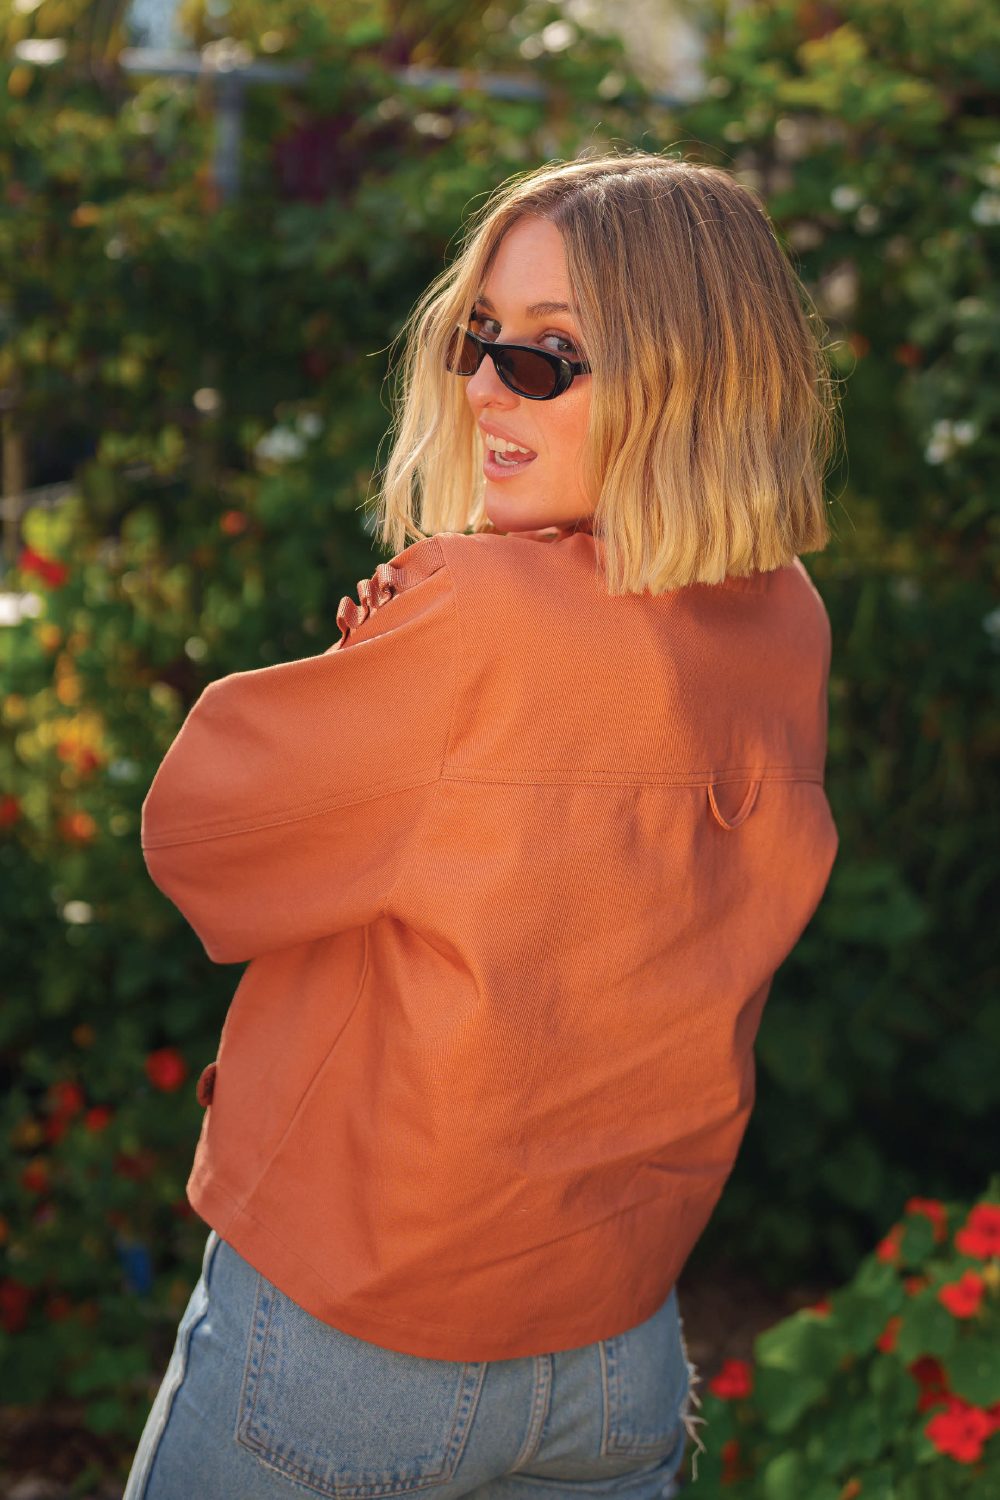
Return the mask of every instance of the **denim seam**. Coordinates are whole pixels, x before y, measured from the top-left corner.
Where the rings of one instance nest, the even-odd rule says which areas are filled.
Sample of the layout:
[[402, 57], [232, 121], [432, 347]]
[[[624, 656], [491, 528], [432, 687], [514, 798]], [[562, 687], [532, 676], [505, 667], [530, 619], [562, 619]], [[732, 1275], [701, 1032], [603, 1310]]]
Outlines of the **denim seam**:
[[520, 1453], [509, 1473], [516, 1473], [537, 1454], [549, 1413], [552, 1387], [552, 1355], [534, 1356], [532, 1399], [528, 1425]]
[[602, 1375], [606, 1372], [605, 1422], [602, 1445], [602, 1456], [622, 1456], [655, 1457], [663, 1455], [676, 1441], [676, 1431], [665, 1437], [658, 1438], [648, 1442], [641, 1439], [623, 1439], [619, 1432], [620, 1414], [620, 1386], [618, 1348], [620, 1335], [601, 1342], [602, 1356]]
[[187, 1369], [191, 1340], [195, 1330], [207, 1314], [209, 1302], [208, 1281], [218, 1248], [222, 1241], [214, 1230], [208, 1235], [199, 1285], [204, 1284], [205, 1292], [196, 1314], [184, 1332], [183, 1341], [174, 1352], [183, 1351], [174, 1371], [174, 1378], [168, 1392], [155, 1435], [145, 1452], [142, 1472], [137, 1478], [137, 1487], [132, 1491], [130, 1478], [128, 1489], [131, 1493], [131, 1500], [144, 1500], [155, 1463], [160, 1443], [169, 1421], [175, 1398], [183, 1382]]

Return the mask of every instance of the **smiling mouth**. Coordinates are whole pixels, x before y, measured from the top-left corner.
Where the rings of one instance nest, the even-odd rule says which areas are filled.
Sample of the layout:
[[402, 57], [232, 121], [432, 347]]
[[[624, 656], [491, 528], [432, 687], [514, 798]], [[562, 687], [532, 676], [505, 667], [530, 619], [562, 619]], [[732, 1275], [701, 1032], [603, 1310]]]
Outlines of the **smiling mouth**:
[[502, 468], [514, 469], [523, 465], [537, 456], [534, 451], [516, 444], [510, 440], [490, 434], [483, 434], [485, 446], [487, 450], [487, 462], [491, 458]]

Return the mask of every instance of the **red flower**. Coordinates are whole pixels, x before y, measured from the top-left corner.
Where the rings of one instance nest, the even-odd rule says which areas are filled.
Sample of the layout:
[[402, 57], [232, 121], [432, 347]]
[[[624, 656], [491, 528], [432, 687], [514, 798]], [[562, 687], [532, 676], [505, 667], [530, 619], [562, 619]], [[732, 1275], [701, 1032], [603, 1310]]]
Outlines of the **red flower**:
[[248, 522], [244, 513], [236, 509], [227, 511], [220, 517], [220, 528], [225, 535], [236, 536], [240, 534], [246, 529]]
[[53, 1085], [49, 1091], [49, 1101], [55, 1114], [67, 1119], [71, 1119], [81, 1112], [84, 1106], [85, 1098], [83, 1090], [78, 1083], [63, 1080]]
[[723, 1400], [735, 1400], [747, 1398], [753, 1390], [753, 1377], [751, 1367], [747, 1361], [736, 1359], [729, 1359], [724, 1362], [720, 1371], [708, 1384], [708, 1390]]
[[908, 1215], [922, 1215], [930, 1220], [933, 1226], [935, 1242], [941, 1242], [947, 1237], [947, 1210], [941, 1201], [915, 1197], [907, 1201], [904, 1207], [904, 1213]]
[[975, 1463], [981, 1456], [984, 1443], [992, 1435], [994, 1425], [991, 1413], [965, 1402], [961, 1397], [953, 1396], [948, 1399], [946, 1409], [931, 1418], [924, 1429], [926, 1435], [938, 1452], [946, 1454], [962, 1463]]
[[0, 797], [0, 828], [5, 829], [11, 828], [20, 818], [21, 812], [19, 800], [11, 794]]
[[721, 1483], [725, 1485], [735, 1483], [739, 1477], [740, 1469], [740, 1444], [736, 1438], [731, 1438], [722, 1445], [720, 1453], [722, 1465]]
[[44, 1192], [47, 1188], [49, 1183], [49, 1172], [48, 1165], [44, 1159], [38, 1158], [27, 1166], [20, 1175], [20, 1185], [25, 1191], [36, 1194]]
[[976, 1272], [969, 1270], [964, 1273], [958, 1282], [945, 1284], [938, 1292], [938, 1300], [957, 1318], [967, 1318], [973, 1316], [978, 1311], [982, 1301], [985, 1285], [982, 1277]]
[[898, 1264], [900, 1257], [900, 1250], [903, 1228], [902, 1224], [896, 1224], [878, 1244], [875, 1252], [878, 1260], [884, 1263]]
[[151, 1084], [161, 1092], [175, 1092], [185, 1081], [188, 1075], [187, 1064], [178, 1050], [172, 1047], [166, 1047], [153, 1052], [146, 1057], [145, 1072]]
[[899, 1333], [903, 1320], [902, 1315], [893, 1315], [889, 1319], [884, 1330], [876, 1341], [876, 1348], [885, 1353], [891, 1353], [895, 1350]]
[[946, 1374], [939, 1361], [930, 1356], [924, 1356], [910, 1365], [909, 1372], [920, 1388], [920, 1394], [918, 1398], [918, 1411], [924, 1412], [945, 1401], [949, 1394]]
[[156, 1164], [156, 1158], [152, 1152], [142, 1150], [136, 1153], [120, 1153], [115, 1157], [113, 1168], [115, 1175], [128, 1180], [141, 1181], [150, 1175]]
[[97, 1105], [88, 1110], [84, 1118], [84, 1127], [91, 1133], [99, 1133], [105, 1129], [113, 1117], [113, 1110], [107, 1105]]
[[915, 1297], [927, 1287], [929, 1283], [926, 1277], [918, 1275], [908, 1277], [904, 1281], [904, 1289], [907, 1296], [911, 1297]]
[[21, 552], [17, 563], [22, 572], [34, 574], [50, 587], [59, 588], [65, 583], [69, 575], [69, 570], [64, 564], [54, 559], [43, 556], [30, 547], [26, 547]]
[[979, 1204], [972, 1209], [965, 1224], [955, 1236], [956, 1247], [963, 1254], [982, 1259], [1000, 1256], [1000, 1205], [990, 1204]]
[[0, 1327], [9, 1334], [14, 1334], [20, 1331], [26, 1324], [33, 1294], [29, 1288], [9, 1277], [0, 1282]]
[[832, 1314], [833, 1306], [829, 1297], [823, 1297], [819, 1302], [803, 1310], [817, 1318], [827, 1318]]

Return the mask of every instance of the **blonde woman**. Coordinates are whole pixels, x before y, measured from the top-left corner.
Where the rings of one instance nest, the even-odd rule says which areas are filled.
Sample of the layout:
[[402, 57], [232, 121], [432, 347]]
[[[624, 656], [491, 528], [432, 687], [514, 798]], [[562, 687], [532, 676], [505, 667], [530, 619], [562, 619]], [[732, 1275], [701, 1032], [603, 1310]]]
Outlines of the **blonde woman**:
[[149, 869], [219, 962], [250, 961], [199, 1095], [207, 1111], [188, 1194], [211, 1229], [203, 1268], [132, 1470], [127, 1500], [278, 1500], [305, 1492], [344, 1497], [671, 1496], [682, 1455], [690, 1390], [673, 1287], [730, 1171], [753, 1100], [752, 1044], [770, 982], [821, 897], [837, 842], [822, 787], [829, 635], [825, 612], [796, 555], [825, 544], [821, 451], [829, 419], [821, 353], [795, 283], [758, 201], [724, 172], [646, 155], [551, 166], [502, 189], [481, 215], [454, 264], [421, 302], [410, 329], [396, 438], [382, 490], [382, 536], [398, 553], [340, 607], [341, 640], [323, 655], [217, 681], [199, 699], [160, 769], [145, 805], [144, 840]]

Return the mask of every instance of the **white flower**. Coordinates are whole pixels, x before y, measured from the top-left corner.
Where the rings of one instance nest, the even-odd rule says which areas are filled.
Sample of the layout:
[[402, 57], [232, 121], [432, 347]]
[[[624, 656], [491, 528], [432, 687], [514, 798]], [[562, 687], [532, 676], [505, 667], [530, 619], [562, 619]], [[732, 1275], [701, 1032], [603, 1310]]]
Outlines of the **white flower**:
[[953, 422], [952, 429], [952, 436], [955, 443], [960, 446], [966, 446], [974, 442], [978, 434], [978, 429], [975, 423], [968, 420]]
[[625, 76], [615, 71], [611, 71], [600, 82], [597, 87], [598, 94], [602, 99], [609, 100], [615, 99], [620, 95], [625, 84]]
[[306, 411], [299, 416], [297, 422], [297, 431], [308, 439], [315, 439], [323, 430], [323, 421], [317, 413]]
[[568, 48], [576, 41], [578, 34], [576, 27], [566, 20], [556, 20], [545, 26], [541, 32], [541, 39], [546, 50], [552, 53], [560, 52]]
[[263, 460], [280, 464], [293, 461], [302, 457], [306, 448], [306, 443], [302, 436], [286, 427], [278, 426], [260, 438], [254, 448], [255, 456]]
[[44, 612], [44, 602], [39, 595], [29, 592], [24, 593], [0, 592], [0, 626], [15, 626], [26, 618], [36, 618]]
[[33, 38], [17, 42], [14, 48], [14, 54], [19, 60], [39, 66], [47, 67], [65, 58], [67, 51], [67, 42], [60, 38]]
[[93, 920], [94, 912], [93, 907], [87, 902], [80, 900], [68, 901], [63, 907], [61, 914], [64, 920], [70, 925], [84, 925], [89, 923]]
[[846, 184], [835, 186], [831, 193], [831, 202], [834, 208], [843, 213], [852, 212], [862, 204], [863, 194], [856, 188]]
[[971, 210], [971, 216], [976, 223], [985, 226], [994, 226], [1000, 224], [1000, 194], [989, 192], [983, 192], [977, 199]]
[[208, 648], [204, 640], [197, 636], [193, 636], [186, 641], [184, 648], [185, 652], [192, 661], [199, 661], [203, 659], [207, 653]]
[[139, 776], [140, 768], [137, 762], [128, 758], [118, 758], [111, 762], [108, 768], [108, 775], [111, 780], [117, 782], [132, 782]]

